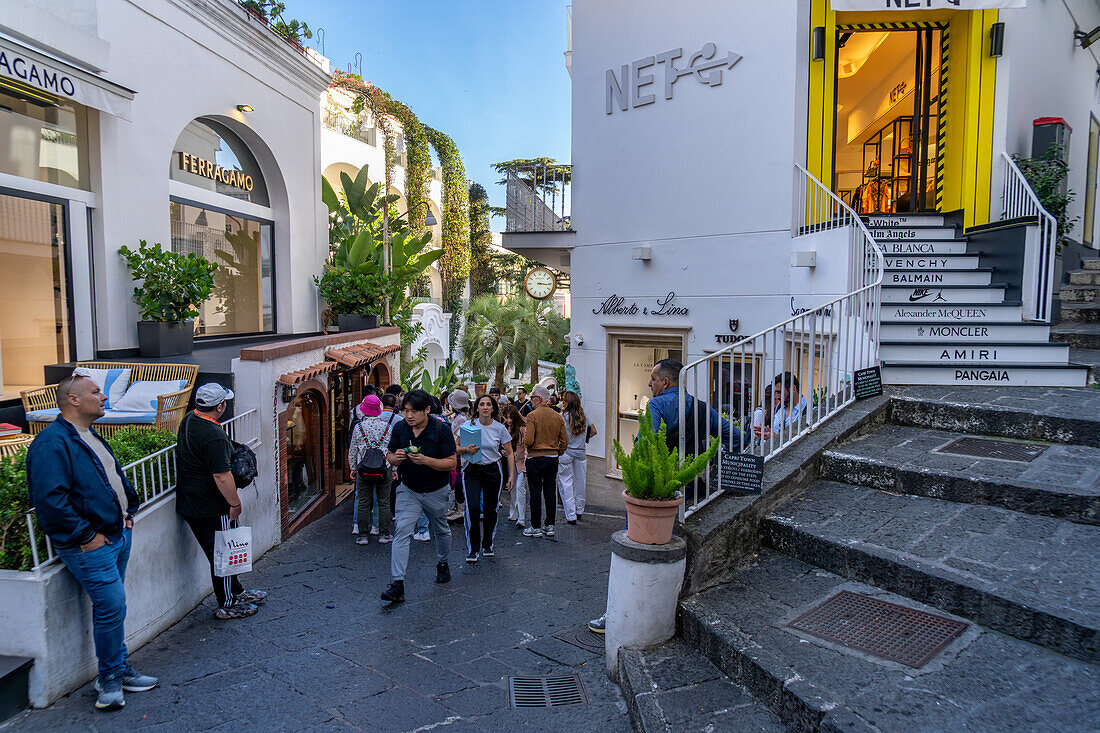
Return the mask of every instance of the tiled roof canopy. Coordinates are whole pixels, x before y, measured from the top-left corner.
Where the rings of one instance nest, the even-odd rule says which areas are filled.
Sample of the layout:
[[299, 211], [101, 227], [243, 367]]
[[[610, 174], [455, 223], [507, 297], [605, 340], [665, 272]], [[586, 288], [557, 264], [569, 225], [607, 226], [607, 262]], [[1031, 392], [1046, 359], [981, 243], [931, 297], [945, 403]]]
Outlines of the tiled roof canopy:
[[292, 386], [296, 385], [314, 378], [320, 375], [336, 370], [339, 366], [336, 362], [327, 361], [306, 368], [283, 374], [278, 378], [277, 383]]
[[399, 351], [401, 347], [397, 345], [382, 346], [371, 343], [364, 343], [342, 348], [331, 348], [326, 353], [326, 357], [346, 367], [352, 368], [374, 363], [389, 354]]

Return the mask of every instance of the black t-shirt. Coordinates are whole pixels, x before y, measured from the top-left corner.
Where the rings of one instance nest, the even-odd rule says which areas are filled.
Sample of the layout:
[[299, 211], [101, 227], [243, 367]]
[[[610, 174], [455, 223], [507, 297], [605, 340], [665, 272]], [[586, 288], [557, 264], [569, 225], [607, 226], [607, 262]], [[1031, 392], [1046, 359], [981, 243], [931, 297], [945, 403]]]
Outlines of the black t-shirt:
[[[414, 436], [412, 429], [406, 421], [397, 422], [394, 426], [388, 448], [389, 452], [407, 448], [411, 445], [419, 447], [423, 455], [432, 458], [446, 458], [457, 453], [454, 438], [448, 425], [434, 416], [429, 416], [427, 424], [418, 436]], [[407, 459], [397, 468], [402, 483], [416, 493], [428, 493], [448, 485], [450, 481], [450, 472], [437, 470], [424, 465], [418, 465]]]
[[526, 418], [534, 409], [532, 404], [530, 400], [526, 400], [519, 409], [521, 416]]
[[196, 416], [193, 412], [187, 414], [182, 421], [178, 433], [176, 464], [177, 468], [177, 513], [191, 517], [213, 517], [228, 513], [230, 508], [228, 503], [217, 489], [213, 474], [230, 471], [232, 444], [224, 429], [210, 420]]

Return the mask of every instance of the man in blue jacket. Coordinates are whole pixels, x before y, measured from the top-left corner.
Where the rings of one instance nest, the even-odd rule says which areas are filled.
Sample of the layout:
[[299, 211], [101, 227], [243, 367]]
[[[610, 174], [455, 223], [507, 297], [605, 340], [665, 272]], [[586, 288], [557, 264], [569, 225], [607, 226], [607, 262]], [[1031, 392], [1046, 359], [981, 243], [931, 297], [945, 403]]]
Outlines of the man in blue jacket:
[[103, 416], [106, 398], [97, 383], [78, 369], [57, 386], [57, 403], [61, 415], [37, 436], [28, 451], [26, 463], [30, 497], [39, 522], [62, 560], [91, 598], [93, 609], [93, 635], [98, 664], [96, 709], [117, 710], [125, 704], [123, 692], [147, 691], [158, 685], [158, 679], [138, 673], [128, 662], [124, 638], [125, 603], [124, 576], [130, 552], [133, 517], [139, 506], [138, 497], [106, 442], [91, 427], [92, 422]]

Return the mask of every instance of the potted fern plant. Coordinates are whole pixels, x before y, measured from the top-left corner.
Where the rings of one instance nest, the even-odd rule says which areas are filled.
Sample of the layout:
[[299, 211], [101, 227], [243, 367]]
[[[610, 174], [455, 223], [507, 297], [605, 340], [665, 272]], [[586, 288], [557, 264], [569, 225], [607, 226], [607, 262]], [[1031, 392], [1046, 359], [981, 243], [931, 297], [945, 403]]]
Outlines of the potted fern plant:
[[638, 437], [629, 455], [618, 441], [614, 441], [613, 454], [621, 469], [625, 490], [621, 493], [626, 503], [627, 518], [627, 533], [630, 540], [642, 544], [664, 545], [670, 543], [679, 507], [684, 500], [683, 487], [700, 475], [714, 458], [719, 448], [719, 438], [713, 437], [706, 452], [690, 460], [681, 459], [678, 450], [670, 450], [666, 441], [667, 427], [662, 420], [658, 433], [653, 432], [650, 412], [648, 404], [641, 421]]

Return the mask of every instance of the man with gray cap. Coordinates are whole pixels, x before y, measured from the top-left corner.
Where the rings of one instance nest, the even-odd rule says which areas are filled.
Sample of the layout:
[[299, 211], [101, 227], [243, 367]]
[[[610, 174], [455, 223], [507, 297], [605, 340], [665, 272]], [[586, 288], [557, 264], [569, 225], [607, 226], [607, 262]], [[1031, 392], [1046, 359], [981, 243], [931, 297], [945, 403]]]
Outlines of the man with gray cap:
[[242, 505], [231, 469], [232, 443], [219, 421], [227, 407], [226, 402], [234, 396], [232, 391], [216, 383], [207, 383], [198, 388], [195, 399], [196, 409], [184, 417], [179, 428], [177, 444], [177, 511], [187, 522], [210, 563], [213, 586], [218, 605], [214, 615], [219, 621], [253, 616], [267, 596], [266, 592], [242, 589], [238, 576], [219, 577], [214, 573], [213, 554], [216, 531], [236, 528]]

